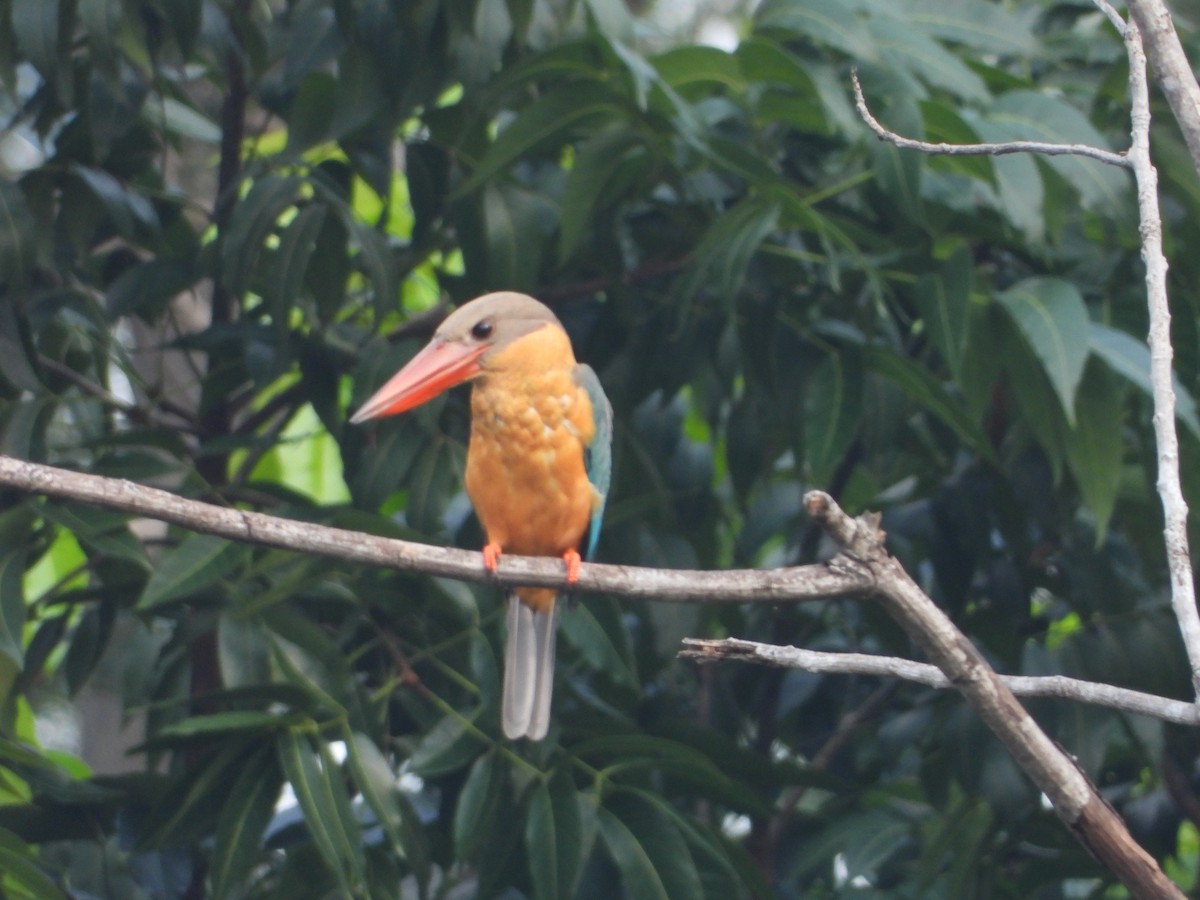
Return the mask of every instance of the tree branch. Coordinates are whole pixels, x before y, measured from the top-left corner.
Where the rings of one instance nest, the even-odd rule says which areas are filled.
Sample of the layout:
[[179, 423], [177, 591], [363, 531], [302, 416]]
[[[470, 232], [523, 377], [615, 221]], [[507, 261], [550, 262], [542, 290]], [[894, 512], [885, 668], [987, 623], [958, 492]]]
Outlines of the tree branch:
[[896, 560], [885, 551], [877, 513], [852, 520], [824, 492], [812, 491], [805, 496], [806, 508], [841, 546], [844, 567], [865, 569], [877, 587], [874, 597], [972, 706], [1005, 747], [1014, 760], [1049, 799], [1056, 813], [1088, 850], [1138, 898], [1184, 898], [1182, 894], [1145, 850], [1135, 842], [1115, 810], [1102, 798], [1078, 766], [1045, 734], [975, 647], [923, 591]]
[[866, 594], [875, 590], [868, 573], [844, 569], [834, 563], [765, 570], [671, 570], [584, 563], [578, 583], [568, 586], [562, 562], [553, 558], [503, 555], [496, 574], [487, 573], [477, 552], [382, 537], [209, 504], [124, 480], [93, 476], [0, 455], [0, 484], [22, 491], [91, 504], [169, 522], [192, 530], [238, 541], [321, 555], [342, 560], [477, 582], [550, 587], [683, 602], [740, 603], [796, 602]]
[[1171, 14], [1162, 0], [1126, 0], [1130, 15], [1146, 44], [1146, 52], [1153, 63], [1159, 84], [1174, 114], [1192, 158], [1194, 167], [1200, 173], [1200, 88], [1173, 24]]
[[1130, 71], [1132, 144], [1128, 155], [1137, 184], [1137, 195], [1150, 325], [1148, 339], [1151, 355], [1151, 374], [1158, 467], [1157, 488], [1164, 511], [1164, 538], [1171, 583], [1171, 601], [1181, 631], [1191, 669], [1194, 697], [1200, 700], [1200, 613], [1197, 609], [1187, 530], [1188, 508], [1182, 492], [1179, 469], [1179, 447], [1176, 429], [1176, 403], [1172, 377], [1173, 350], [1170, 335], [1170, 314], [1167, 290], [1167, 264], [1162, 245], [1162, 230], [1157, 191], [1157, 173], [1150, 156], [1150, 106], [1146, 72], [1147, 68], [1139, 27], [1129, 23], [1124, 33]]
[[990, 155], [994, 156], [1018, 153], [1037, 153], [1047, 155], [1078, 155], [1123, 168], [1130, 168], [1130, 163], [1126, 155], [1083, 144], [1064, 144], [1023, 140], [993, 143], [955, 144], [926, 142], [898, 135], [879, 123], [868, 108], [856, 70], [851, 70], [851, 76], [856, 108], [863, 120], [879, 139], [892, 144], [898, 148], [915, 150], [926, 154], [960, 156]]
[[[687, 638], [678, 656], [703, 661], [745, 661], [824, 674], [851, 674], [903, 679], [937, 689], [955, 687], [941, 670], [932, 665], [902, 658], [858, 653], [818, 651], [735, 639], [701, 640]], [[1200, 709], [1188, 701], [1176, 700], [1135, 690], [1063, 676], [1028, 676], [998, 675], [999, 679], [1017, 696], [1059, 698], [1151, 717], [1176, 724], [1195, 726], [1200, 724]]]

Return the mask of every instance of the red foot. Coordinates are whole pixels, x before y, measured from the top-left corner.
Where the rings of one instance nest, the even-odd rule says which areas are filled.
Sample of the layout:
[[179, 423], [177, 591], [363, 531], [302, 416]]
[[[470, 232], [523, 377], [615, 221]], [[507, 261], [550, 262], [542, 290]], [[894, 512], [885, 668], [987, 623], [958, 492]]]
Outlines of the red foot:
[[482, 551], [485, 569], [491, 573], [495, 573], [498, 567], [498, 563], [501, 553], [501, 548], [499, 544], [494, 543], [490, 543], [484, 546]]
[[569, 584], [574, 584], [578, 582], [580, 576], [582, 560], [580, 554], [575, 549], [571, 549], [564, 552], [562, 556], [567, 566], [567, 580]]

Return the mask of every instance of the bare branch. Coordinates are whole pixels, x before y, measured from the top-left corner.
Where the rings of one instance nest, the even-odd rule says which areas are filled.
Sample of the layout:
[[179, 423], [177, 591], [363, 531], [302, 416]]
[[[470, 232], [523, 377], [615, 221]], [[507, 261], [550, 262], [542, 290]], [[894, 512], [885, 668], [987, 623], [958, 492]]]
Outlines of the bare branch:
[[876, 120], [868, 108], [856, 70], [852, 70], [851, 75], [856, 107], [861, 117], [878, 138], [902, 149], [909, 149], [932, 155], [950, 155], [954, 156], [981, 155], [997, 156], [1018, 153], [1035, 153], [1047, 155], [1076, 155], [1123, 168], [1130, 168], [1126, 155], [1084, 144], [1064, 144], [1023, 140], [1006, 142], [966, 144], [933, 143], [904, 137], [889, 130]]
[[[796, 647], [787, 647], [729, 638], [722, 640], [685, 639], [679, 656], [703, 661], [732, 660], [752, 662], [824, 674], [851, 674], [903, 679], [937, 689], [946, 689], [955, 687], [936, 666], [902, 658], [858, 653], [817, 651]], [[1000, 680], [1016, 695], [1024, 697], [1045, 697], [1065, 699], [1151, 717], [1177, 724], [1194, 726], [1200, 724], [1200, 709], [1190, 702], [1167, 698], [1139, 691], [1063, 676], [1025, 676], [999, 675]]]
[[849, 568], [861, 566], [872, 573], [876, 589], [875, 598], [970, 704], [1007, 749], [1010, 755], [1048, 798], [1059, 817], [1072, 829], [1078, 839], [1138, 897], [1180, 898], [1184, 896], [1143, 848], [1134, 841], [1125, 825], [1073, 761], [1042, 730], [976, 648], [885, 549], [877, 515], [852, 520], [823, 492], [813, 491], [805, 496], [805, 507], [842, 546]]
[[560, 560], [541, 557], [503, 556], [496, 574], [485, 572], [479, 553], [377, 536], [208, 504], [128, 481], [83, 474], [0, 455], [0, 484], [18, 490], [91, 504], [169, 522], [199, 532], [245, 542], [322, 555], [338, 559], [478, 582], [553, 587], [686, 602], [769, 603], [817, 600], [870, 593], [874, 587], [867, 572], [822, 564], [771, 570], [671, 570], [584, 563], [578, 584], [568, 587]]
[[1171, 598], [1189, 660], [1195, 697], [1200, 698], [1200, 613], [1197, 609], [1187, 530], [1188, 508], [1182, 492], [1179, 469], [1179, 447], [1176, 429], [1176, 403], [1172, 377], [1173, 350], [1170, 335], [1170, 313], [1167, 292], [1167, 264], [1162, 245], [1162, 229], [1157, 190], [1157, 173], [1150, 155], [1150, 107], [1145, 58], [1139, 28], [1131, 23], [1124, 32], [1130, 72], [1132, 141], [1128, 156], [1136, 181], [1150, 328], [1148, 338], [1151, 356], [1151, 378], [1155, 413], [1153, 417], [1158, 458], [1157, 488], [1164, 510], [1164, 537], [1171, 583]]
[[1127, 0], [1126, 4], [1133, 20], [1145, 41], [1146, 51], [1153, 63], [1159, 84], [1173, 112], [1189, 150], [1196, 170], [1200, 173], [1200, 87], [1174, 27], [1171, 15], [1163, 0]]

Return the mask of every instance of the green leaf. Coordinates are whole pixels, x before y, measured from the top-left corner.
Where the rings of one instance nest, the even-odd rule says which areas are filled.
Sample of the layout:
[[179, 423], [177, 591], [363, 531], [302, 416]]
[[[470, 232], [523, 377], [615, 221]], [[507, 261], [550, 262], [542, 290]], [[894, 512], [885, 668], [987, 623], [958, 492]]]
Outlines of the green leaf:
[[[0, 178], [0, 286], [7, 286], [10, 290], [25, 286], [32, 272], [35, 255], [34, 217], [29, 209], [21, 188], [7, 179]], [[24, 2], [39, 6], [39, 0], [24, 0]]]
[[100, 509], [73, 506], [66, 503], [48, 502], [41, 507], [45, 518], [66, 529], [84, 546], [95, 553], [133, 563], [140, 568], [150, 570], [143, 543], [129, 530], [129, 519], [126, 514]]
[[228, 290], [236, 297], [240, 297], [246, 292], [269, 235], [274, 229], [281, 214], [295, 203], [302, 184], [300, 177], [267, 175], [255, 181], [248, 194], [235, 205], [221, 242], [221, 277]]
[[[988, 111], [988, 140], [1031, 140], [1067, 144], [1082, 144], [1104, 149], [1110, 148], [1108, 141], [1077, 108], [1050, 94], [1027, 90], [1009, 91], [998, 98]], [[1045, 158], [1045, 162], [1053, 168], [1077, 190], [1085, 207], [1111, 215], [1120, 214], [1131, 191], [1131, 181], [1127, 173], [1116, 167], [1093, 160], [1070, 156], [1058, 155]]]
[[1034, 54], [1037, 44], [1030, 26], [1031, 16], [1019, 14], [1014, 8], [984, 0], [957, 0], [953, 3], [946, 3], [941, 0], [901, 0], [896, 6], [896, 12], [912, 24], [922, 28], [933, 36], [990, 54], [1008, 54], [1025, 56]]
[[924, 275], [918, 280], [914, 293], [928, 336], [955, 377], [960, 376], [967, 339], [973, 271], [970, 248], [961, 244], [937, 273]]
[[1089, 351], [1090, 326], [1086, 306], [1074, 285], [1061, 279], [1038, 277], [1024, 280], [998, 295], [997, 299], [1037, 357], [1057, 394], [1068, 423], [1075, 424], [1075, 394], [1081, 378]]
[[[1148, 396], [1153, 397], [1153, 388], [1150, 378], [1150, 351], [1146, 343], [1124, 332], [1103, 324], [1090, 322], [1089, 349], [1115, 372], [1121, 375]], [[1174, 374], [1173, 385], [1176, 398], [1176, 416], [1195, 436], [1200, 439], [1200, 423], [1194, 397]]]
[[263, 753], [246, 765], [231, 788], [217, 825], [209, 875], [213, 886], [212, 896], [218, 900], [227, 896], [240, 896], [240, 890], [246, 884], [252, 868], [259, 860], [265, 831], [273, 816], [283, 783], [278, 761], [273, 754]]
[[864, 62], [877, 60], [876, 48], [863, 21], [849, 5], [839, 0], [767, 0], [759, 8], [755, 16], [756, 28], [786, 30], [825, 44], [844, 53], [853, 59]]
[[642, 137], [634, 129], [619, 127], [602, 131], [587, 140], [578, 150], [563, 190], [560, 226], [559, 258], [562, 262], [570, 257], [591, 224], [601, 198], [609, 193], [607, 189], [619, 171], [638, 155], [646, 155]]
[[242, 732], [261, 732], [275, 729], [281, 722], [280, 717], [271, 713], [254, 710], [230, 710], [224, 712], [193, 716], [176, 723], [170, 724], [158, 730], [153, 739], [156, 741], [167, 738], [182, 739], [206, 739], [216, 735], [224, 735]]
[[674, 48], [657, 56], [651, 62], [664, 82], [677, 90], [693, 84], [722, 84], [739, 89], [744, 88], [745, 84], [737, 58], [728, 52], [711, 46], [691, 45]]
[[145, 611], [201, 592], [210, 587], [242, 564], [249, 555], [249, 547], [209, 535], [197, 534], [188, 537], [177, 547], [165, 554], [155, 567], [137, 604], [137, 610]]
[[275, 332], [282, 339], [286, 339], [291, 327], [291, 309], [300, 297], [304, 280], [314, 254], [327, 211], [325, 205], [313, 204], [302, 209], [284, 231], [274, 258], [273, 273], [266, 289], [264, 299], [271, 314]]
[[113, 283], [108, 292], [107, 306], [113, 317], [136, 314], [149, 323], [163, 312], [171, 299], [191, 286], [197, 278], [196, 266], [191, 259], [180, 259], [161, 256], [137, 264], [124, 271]]
[[288, 137], [287, 150], [293, 155], [331, 137], [331, 125], [335, 110], [336, 81], [331, 73], [319, 71], [311, 71], [303, 78], [297, 91], [288, 115]]
[[584, 859], [590, 850], [584, 843], [584, 830], [579, 797], [568, 770], [560, 770], [550, 782], [539, 781], [530, 789], [525, 831], [525, 843], [536, 900], [553, 900], [557, 898], [574, 896], [577, 879]]
[[425, 838], [407, 822], [395, 775], [387, 760], [374, 742], [362, 732], [350, 732], [346, 739], [348, 763], [354, 782], [390, 841], [393, 851], [414, 865], [423, 857], [418, 846]]
[[477, 756], [481, 746], [478, 738], [466, 729], [466, 724], [456, 714], [445, 717], [424, 736], [413, 751], [409, 761], [411, 772], [424, 777], [433, 777], [455, 771], [461, 768]]
[[[869, 146], [877, 181], [881, 189], [893, 202], [900, 213], [911, 222], [920, 223], [924, 221], [922, 190], [923, 163], [920, 155], [906, 150], [902, 150], [887, 142], [871, 139]], [[923, 138], [923, 126], [919, 109], [916, 103], [906, 97], [895, 101], [888, 109], [886, 115], [889, 126], [898, 133], [917, 139]]]
[[23, 582], [26, 569], [26, 552], [22, 549], [12, 549], [0, 556], [0, 654], [8, 658], [19, 669], [24, 665], [23, 632], [27, 615]]
[[60, 79], [60, 0], [11, 0], [11, 25], [19, 48], [46, 81], [53, 84]]
[[1123, 411], [1120, 392], [1108, 370], [1095, 364], [1087, 367], [1076, 398], [1076, 423], [1066, 434], [1066, 454], [1068, 466], [1095, 520], [1097, 546], [1102, 541], [1114, 508], [1120, 483], [1125, 442], [1121, 424]]
[[974, 102], [986, 102], [991, 97], [982, 79], [957, 56], [948, 51], [937, 42], [910, 24], [905, 17], [886, 11], [872, 17], [869, 23], [870, 34], [881, 54], [885, 64], [910, 73], [932, 87], [940, 88], [961, 99]]
[[136, 237], [144, 231], [159, 231], [160, 225], [154, 207], [144, 195], [123, 185], [111, 174], [101, 169], [76, 164], [72, 164], [70, 170], [102, 204], [117, 232], [126, 237]]
[[943, 385], [924, 369], [895, 351], [881, 347], [868, 348], [866, 357], [869, 368], [892, 381], [911, 399], [950, 428], [975, 452], [988, 459], [994, 459], [994, 452], [978, 423], [970, 417], [961, 402], [951, 396]]
[[65, 900], [65, 896], [49, 876], [35, 862], [33, 849], [16, 834], [0, 827], [0, 894], [11, 900]]
[[[960, 115], [956, 105], [935, 100], [926, 100], [919, 103], [925, 140], [936, 143], [963, 144], [981, 143], [982, 139], [972, 126]], [[931, 168], [957, 171], [994, 187], [997, 183], [992, 157], [984, 155], [969, 156], [955, 156], [931, 157]]]
[[[603, 607], [612, 602], [605, 599], [589, 597], [561, 617], [560, 628], [563, 636], [583, 657], [592, 668], [612, 679], [614, 683], [636, 688], [639, 682], [633, 667], [634, 663], [625, 625], [619, 619], [619, 612], [614, 617], [612, 609]], [[601, 621], [602, 614], [606, 621]]]
[[614, 797], [598, 810], [599, 835], [621, 873], [624, 885], [632, 900], [671, 900], [675, 898], [704, 896], [694, 861], [678, 828], [657, 809], [635, 794], [623, 793]]
[[315, 750], [307, 736], [289, 729], [279, 735], [277, 746], [283, 770], [294, 791], [308, 831], [329, 870], [333, 872], [344, 891], [352, 896], [360, 896], [365, 867], [361, 839], [350, 805], [349, 799], [340, 771], [326, 752]]
[[154, 125], [162, 128], [166, 133], [182, 138], [203, 143], [216, 144], [220, 142], [222, 133], [219, 126], [193, 107], [172, 97], [165, 96], [157, 99], [155, 103], [145, 105], [142, 110], [143, 118], [151, 119]]
[[475, 168], [471, 175], [456, 192], [459, 196], [473, 192], [517, 160], [546, 145], [557, 151], [557, 144], [565, 143], [573, 130], [598, 118], [612, 117], [623, 111], [624, 102], [605, 85], [590, 81], [573, 81], [558, 90], [551, 90], [516, 116], [499, 135]]
[[808, 465], [808, 477], [815, 485], [827, 482], [856, 435], [861, 414], [863, 382], [861, 365], [856, 353], [842, 351], [827, 354], [813, 371], [806, 387], [804, 402], [805, 455]]
[[487, 753], [476, 759], [461, 789], [455, 808], [453, 824], [453, 835], [455, 851], [460, 859], [473, 859], [482, 843], [497, 826], [496, 820], [502, 789], [502, 769], [494, 753]]

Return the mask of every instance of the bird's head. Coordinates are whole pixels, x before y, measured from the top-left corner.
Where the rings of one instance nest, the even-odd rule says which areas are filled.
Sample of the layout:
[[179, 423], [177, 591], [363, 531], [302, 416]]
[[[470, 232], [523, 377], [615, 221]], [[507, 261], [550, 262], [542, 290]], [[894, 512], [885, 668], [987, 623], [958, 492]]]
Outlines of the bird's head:
[[526, 295], [512, 292], [496, 292], [479, 297], [461, 306], [439, 326], [430, 342], [356, 411], [349, 421], [355, 424], [404, 412], [426, 402], [448, 388], [485, 374], [494, 356], [515, 341], [547, 325], [562, 326], [549, 307]]

